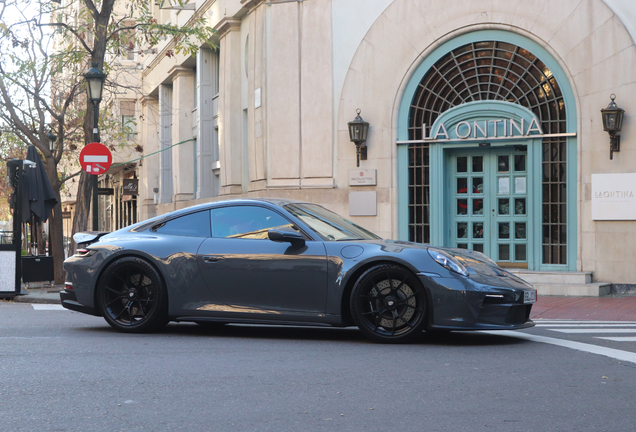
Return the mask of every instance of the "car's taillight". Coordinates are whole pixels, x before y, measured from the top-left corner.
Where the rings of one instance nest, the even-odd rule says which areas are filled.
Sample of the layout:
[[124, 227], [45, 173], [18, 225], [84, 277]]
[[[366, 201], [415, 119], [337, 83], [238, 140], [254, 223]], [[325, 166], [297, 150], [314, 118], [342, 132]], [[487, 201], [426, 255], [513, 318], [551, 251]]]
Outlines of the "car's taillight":
[[97, 252], [95, 250], [83, 249], [77, 249], [75, 255], [75, 256], [84, 257], [88, 257], [93, 255]]
[[73, 290], [73, 284], [69, 282], [65, 282], [65, 289], [68, 290]]

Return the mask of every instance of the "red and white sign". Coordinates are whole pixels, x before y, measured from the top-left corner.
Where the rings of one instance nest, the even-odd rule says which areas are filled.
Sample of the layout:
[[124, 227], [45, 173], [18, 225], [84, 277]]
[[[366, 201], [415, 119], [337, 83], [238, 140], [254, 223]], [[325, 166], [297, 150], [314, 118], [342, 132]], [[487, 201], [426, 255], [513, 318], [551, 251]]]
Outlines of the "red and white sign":
[[99, 175], [105, 173], [110, 167], [112, 163], [112, 155], [110, 150], [104, 145], [100, 143], [90, 143], [83, 148], [80, 154], [80, 164], [83, 170], [88, 173], [94, 175]]

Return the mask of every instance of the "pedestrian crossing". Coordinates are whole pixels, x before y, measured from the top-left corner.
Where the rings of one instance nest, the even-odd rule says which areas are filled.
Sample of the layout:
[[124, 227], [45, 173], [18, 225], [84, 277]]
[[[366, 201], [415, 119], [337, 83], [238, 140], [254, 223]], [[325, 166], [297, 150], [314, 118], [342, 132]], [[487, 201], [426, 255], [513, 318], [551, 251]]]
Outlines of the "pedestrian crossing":
[[[553, 332], [571, 335], [588, 335], [592, 338], [617, 342], [636, 342], [636, 322], [616, 321], [582, 321], [560, 320], [536, 320], [536, 328], [542, 328]], [[604, 336], [609, 334], [616, 335], [632, 334], [634, 336]]]

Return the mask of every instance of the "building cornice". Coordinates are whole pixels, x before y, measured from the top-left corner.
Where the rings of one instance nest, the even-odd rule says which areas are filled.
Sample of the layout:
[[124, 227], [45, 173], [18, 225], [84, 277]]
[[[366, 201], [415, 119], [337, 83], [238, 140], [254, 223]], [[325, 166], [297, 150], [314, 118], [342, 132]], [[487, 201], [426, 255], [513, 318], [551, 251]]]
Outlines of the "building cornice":
[[240, 0], [240, 4], [242, 5], [242, 10], [245, 10], [245, 14], [249, 13], [252, 9], [256, 8], [260, 4], [265, 2], [265, 0]]
[[158, 102], [158, 98], [154, 96], [148, 95], [144, 95], [140, 97], [140, 103], [144, 106], [150, 102], [150, 103], [154, 102]]
[[[142, 76], [144, 77], [148, 76], [155, 67], [165, 58], [167, 53], [175, 48], [176, 44], [173, 38], [156, 56], [150, 63], [144, 71], [143, 70]], [[190, 27], [193, 23], [199, 19], [215, 4], [217, 0], [207, 0], [201, 7], [195, 11], [188, 21], [185, 23], [184, 27]]]
[[187, 68], [179, 65], [174, 65], [168, 72], [168, 77], [173, 81], [179, 77], [185, 75], [189, 75], [189, 76], [193, 75], [193, 71], [191, 68]]
[[240, 30], [241, 21], [240, 19], [232, 18], [227, 18], [227, 17], [218, 22], [213, 28], [219, 36], [219, 38], [223, 38], [226, 34], [232, 31]]

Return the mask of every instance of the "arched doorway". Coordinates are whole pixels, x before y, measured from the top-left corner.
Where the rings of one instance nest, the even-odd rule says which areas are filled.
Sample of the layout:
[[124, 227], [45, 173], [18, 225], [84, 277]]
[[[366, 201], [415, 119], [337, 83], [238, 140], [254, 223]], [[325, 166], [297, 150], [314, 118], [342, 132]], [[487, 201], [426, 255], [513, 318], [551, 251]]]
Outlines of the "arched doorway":
[[576, 130], [573, 98], [567, 79], [556, 61], [539, 44], [518, 35], [501, 31], [481, 31], [464, 35], [445, 43], [428, 56], [413, 76], [406, 90], [400, 112], [399, 168], [406, 171], [400, 183], [400, 237], [412, 241], [481, 250], [503, 265], [546, 270], [574, 270], [576, 258]]

